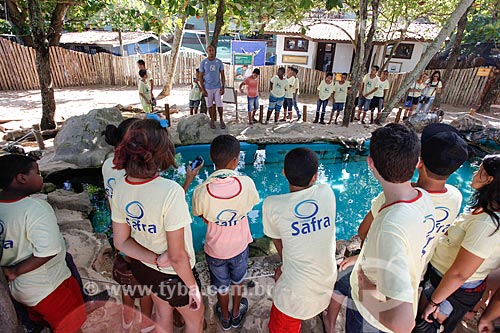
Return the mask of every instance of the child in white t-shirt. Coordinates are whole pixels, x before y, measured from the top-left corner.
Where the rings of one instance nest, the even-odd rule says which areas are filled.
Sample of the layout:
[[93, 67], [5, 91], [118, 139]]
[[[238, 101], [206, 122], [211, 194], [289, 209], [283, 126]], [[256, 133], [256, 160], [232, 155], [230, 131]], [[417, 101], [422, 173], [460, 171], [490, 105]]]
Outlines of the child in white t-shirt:
[[[253, 180], [246, 176], [241, 176], [234, 170], [238, 165], [240, 150], [240, 143], [236, 138], [230, 135], [220, 135], [213, 140], [210, 149], [210, 156], [215, 165], [216, 169], [203, 183], [196, 187], [193, 196], [193, 215], [202, 217], [208, 226], [204, 248], [212, 287], [216, 289], [218, 301], [216, 308], [216, 313], [224, 329], [239, 328], [248, 309], [248, 300], [242, 297], [242, 283], [247, 271], [249, 250], [248, 244], [253, 241], [250, 231], [247, 215], [260, 200]], [[233, 295], [233, 309], [229, 312], [230, 287], [232, 287]]]
[[148, 77], [147, 70], [143, 69], [142, 68], [139, 72], [140, 79], [138, 83], [138, 90], [140, 98], [141, 103], [143, 108], [143, 111], [147, 114], [152, 112], [152, 100], [150, 87], [148, 83]]
[[273, 304], [270, 316], [269, 333], [285, 332], [290, 333], [300, 333], [301, 321], [311, 318], [319, 314], [328, 307], [337, 273], [335, 258], [336, 243], [335, 236], [336, 199], [331, 187], [325, 184], [315, 185], [318, 174], [318, 158], [314, 152], [306, 148], [295, 148], [285, 156], [284, 167], [284, 174], [288, 181], [290, 193], [271, 196], [265, 199], [262, 210], [264, 233], [272, 239], [283, 264], [276, 269], [275, 276], [276, 285], [273, 291]]
[[32, 320], [40, 322], [47, 322], [52, 330], [56, 332], [73, 332], [78, 331], [86, 319], [86, 312], [80, 287], [77, 281], [72, 275], [65, 261], [66, 253], [65, 242], [60, 233], [55, 214], [51, 206], [45, 201], [30, 197], [41, 190], [43, 183], [36, 161], [30, 157], [12, 154], [0, 156], [0, 226], [0, 231], [4, 240], [0, 264], [7, 279], [12, 297], [27, 308]]
[[[318, 119], [321, 124], [326, 124], [324, 120], [325, 115], [327, 106], [330, 98], [333, 92], [334, 92], [333, 73], [327, 72], [325, 78], [320, 84], [317, 88], [318, 92], [318, 96], [317, 105], [316, 115], [313, 123], [318, 123]], [[321, 110], [321, 119], [320, 116], [320, 108]]]
[[199, 108], [202, 96], [202, 92], [201, 87], [199, 81], [199, 70], [197, 67], [196, 72], [196, 76], [191, 84], [191, 88], [189, 97], [189, 101], [190, 115], [197, 114], [198, 112], [198, 108]]

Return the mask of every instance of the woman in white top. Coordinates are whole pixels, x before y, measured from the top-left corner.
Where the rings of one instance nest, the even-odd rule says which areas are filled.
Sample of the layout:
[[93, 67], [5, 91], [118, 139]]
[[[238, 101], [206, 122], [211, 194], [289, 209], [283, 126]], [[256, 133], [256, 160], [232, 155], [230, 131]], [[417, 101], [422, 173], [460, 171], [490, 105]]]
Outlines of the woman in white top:
[[422, 314], [422, 319], [415, 328], [422, 328], [421, 332], [425, 331], [425, 325], [436, 325], [443, 324], [445, 328], [444, 332], [452, 332], [468, 311], [472, 310], [481, 297], [486, 285], [486, 279], [489, 273], [500, 266], [500, 234], [498, 230], [500, 225], [500, 155], [489, 155], [484, 158], [479, 170], [473, 176], [471, 187], [476, 191], [473, 196], [470, 210], [460, 215], [437, 246], [428, 268], [424, 281], [424, 285], [419, 307]]
[[417, 112], [420, 112], [423, 108], [425, 113], [426, 111], [427, 113], [434, 100], [436, 95], [441, 93], [442, 85], [440, 73], [438, 70], [432, 73], [431, 78], [426, 81], [426, 88], [422, 94], [422, 96], [417, 108]]

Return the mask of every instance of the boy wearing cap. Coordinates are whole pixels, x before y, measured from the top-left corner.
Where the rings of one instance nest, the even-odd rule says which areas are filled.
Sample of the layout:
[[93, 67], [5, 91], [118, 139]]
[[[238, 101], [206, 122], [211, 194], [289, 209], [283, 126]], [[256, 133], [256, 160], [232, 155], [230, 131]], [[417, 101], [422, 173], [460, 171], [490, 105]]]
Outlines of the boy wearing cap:
[[[427, 225], [426, 244], [422, 251], [422, 257], [425, 262], [423, 275], [440, 237], [444, 235], [459, 213], [462, 201], [462, 196], [459, 190], [455, 187], [446, 183], [447, 179], [468, 159], [467, 144], [459, 135], [457, 130], [452, 126], [440, 123], [434, 123], [424, 129], [421, 138], [421, 158], [417, 165], [419, 176], [417, 183], [411, 184], [415, 187], [423, 188], [429, 193], [435, 209], [434, 216]], [[366, 215], [358, 230], [358, 234], [363, 242], [364, 241], [375, 217], [380, 213], [386, 199], [382, 191], [372, 202], [371, 210]], [[328, 310], [328, 316], [329, 326], [335, 325], [336, 318], [340, 309], [344, 295], [336, 290], [336, 294]], [[344, 270], [355, 263], [356, 257], [349, 257], [340, 264], [340, 270]]]

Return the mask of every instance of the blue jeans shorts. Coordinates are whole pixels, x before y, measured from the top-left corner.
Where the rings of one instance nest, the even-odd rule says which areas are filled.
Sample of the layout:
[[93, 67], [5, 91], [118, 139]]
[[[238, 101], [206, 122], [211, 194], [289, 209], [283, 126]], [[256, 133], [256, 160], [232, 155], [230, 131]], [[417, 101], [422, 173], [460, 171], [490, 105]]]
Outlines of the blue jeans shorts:
[[226, 294], [229, 290], [230, 284], [236, 285], [241, 284], [246, 276], [247, 272], [249, 253], [249, 246], [243, 252], [230, 259], [220, 259], [214, 258], [206, 254], [206, 259], [210, 274], [211, 287], [221, 294]]
[[364, 113], [365, 112], [369, 110], [371, 102], [371, 99], [368, 99], [364, 97], [360, 97], [359, 99], [358, 106], [359, 109], [363, 108]]
[[332, 109], [333, 112], [336, 111], [340, 112], [344, 110], [344, 104], [346, 103], [334, 103]]
[[284, 99], [284, 97], [280, 97], [280, 98], [273, 96], [275, 95], [270, 94], [269, 97], [269, 102], [268, 111], [271, 111], [276, 110], [277, 113], [279, 113], [283, 105]]
[[189, 108], [198, 108], [200, 104], [200, 100], [189, 100]]
[[293, 98], [285, 98], [284, 100], [283, 107], [284, 111], [289, 110], [287, 111], [292, 111], [293, 106], [294, 102], [293, 103]]
[[247, 96], [248, 106], [248, 112], [252, 112], [252, 111], [260, 109], [259, 108], [259, 96], [251, 97]]

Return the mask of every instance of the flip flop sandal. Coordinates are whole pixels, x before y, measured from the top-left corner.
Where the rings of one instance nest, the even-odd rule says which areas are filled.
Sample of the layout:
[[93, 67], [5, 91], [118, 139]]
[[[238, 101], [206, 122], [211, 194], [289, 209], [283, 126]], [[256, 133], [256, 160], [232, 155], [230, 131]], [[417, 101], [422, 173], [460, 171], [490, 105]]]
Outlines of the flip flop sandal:
[[210, 124], [210, 128], [212, 129], [216, 129], [216, 128], [215, 124]]
[[221, 124], [221, 129], [226, 129], [226, 124]]

